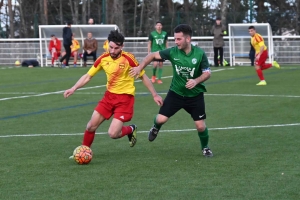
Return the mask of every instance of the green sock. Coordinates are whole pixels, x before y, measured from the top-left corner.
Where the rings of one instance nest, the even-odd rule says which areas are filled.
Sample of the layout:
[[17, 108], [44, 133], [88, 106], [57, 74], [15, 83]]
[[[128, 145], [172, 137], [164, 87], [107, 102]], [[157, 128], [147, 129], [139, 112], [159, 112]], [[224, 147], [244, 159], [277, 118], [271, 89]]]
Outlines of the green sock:
[[159, 131], [160, 129], [162, 125], [163, 124], [159, 124], [156, 122], [157, 114], [154, 118], [154, 127], [158, 129]]
[[154, 67], [153, 70], [153, 76], [156, 76], [156, 73], [157, 67]]
[[163, 72], [162, 68], [159, 68], [158, 71], [158, 79], [161, 80], [162, 74], [162, 70]]
[[208, 129], [206, 127], [205, 130], [202, 132], [198, 132], [198, 135], [200, 139], [201, 146], [202, 150], [203, 148], [207, 148], [208, 146], [209, 137], [208, 133]]

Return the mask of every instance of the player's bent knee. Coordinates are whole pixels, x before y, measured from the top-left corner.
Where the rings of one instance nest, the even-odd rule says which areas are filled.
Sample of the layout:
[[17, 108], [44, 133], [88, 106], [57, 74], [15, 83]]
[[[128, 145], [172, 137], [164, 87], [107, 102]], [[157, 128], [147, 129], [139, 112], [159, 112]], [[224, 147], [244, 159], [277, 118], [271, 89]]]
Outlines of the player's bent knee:
[[202, 125], [196, 125], [196, 128], [198, 132], [202, 132], [205, 131], [206, 127], [206, 125], [204, 124], [200, 124]]
[[110, 138], [115, 139], [119, 138], [119, 134], [118, 133], [109, 131], [108, 133]]
[[160, 114], [156, 116], [156, 122], [159, 124], [163, 124], [167, 122], [169, 118], [163, 115], [160, 115]]

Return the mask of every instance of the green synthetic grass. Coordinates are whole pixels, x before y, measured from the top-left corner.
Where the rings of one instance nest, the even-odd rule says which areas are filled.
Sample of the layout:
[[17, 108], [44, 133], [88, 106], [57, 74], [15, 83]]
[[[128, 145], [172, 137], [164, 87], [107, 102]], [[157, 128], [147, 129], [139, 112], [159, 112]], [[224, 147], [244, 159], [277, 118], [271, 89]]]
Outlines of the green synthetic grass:
[[[18, 68], [0, 70], [0, 146], [1, 150], [0, 169], [0, 199], [138, 199], [231, 199], [298, 199], [300, 179], [299, 142], [300, 116], [299, 112], [300, 84], [299, 74], [300, 66], [282, 66], [282, 70], [272, 69], [264, 71], [268, 86], [255, 86], [258, 80], [253, 67], [213, 68], [212, 78], [207, 81], [206, 105], [207, 117], [206, 123], [209, 129], [210, 139], [210, 146], [214, 154], [214, 158], [204, 158], [201, 154], [199, 140], [191, 117], [182, 110], [166, 123], [155, 141], [151, 143], [147, 141], [147, 132], [152, 125], [153, 119], [159, 108], [153, 101], [151, 95], [147, 95], [147, 90], [142, 83], [136, 83], [137, 92], [134, 117], [131, 122], [138, 125], [138, 144], [130, 149], [127, 138], [113, 140], [106, 134], [110, 121], [104, 123], [98, 130], [92, 147], [94, 156], [90, 165], [81, 166], [68, 159], [76, 146], [81, 144], [82, 134], [95, 106], [105, 90], [106, 75], [101, 71], [86, 87], [87, 89], [78, 91], [68, 99], [64, 99], [61, 92], [73, 85], [88, 69]], [[172, 72], [170, 67], [165, 67], [163, 75], [167, 77], [162, 85], [155, 84], [155, 88], [164, 97], [169, 88]], [[152, 72], [150, 65], [146, 71], [150, 77]]]

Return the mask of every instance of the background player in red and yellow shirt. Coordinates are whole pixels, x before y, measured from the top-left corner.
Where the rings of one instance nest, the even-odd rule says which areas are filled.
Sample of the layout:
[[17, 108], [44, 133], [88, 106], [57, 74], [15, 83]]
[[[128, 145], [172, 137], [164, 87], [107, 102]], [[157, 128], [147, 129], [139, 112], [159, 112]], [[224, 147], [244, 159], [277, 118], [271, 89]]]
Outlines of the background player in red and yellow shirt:
[[[113, 118], [108, 131], [109, 136], [115, 139], [120, 138], [126, 135], [128, 136], [130, 145], [132, 148], [136, 143], [136, 135], [137, 127], [136, 125], [124, 126], [123, 123], [130, 121], [133, 115], [134, 99], [135, 92], [134, 79], [129, 74], [130, 68], [138, 66], [138, 62], [132, 54], [122, 51], [124, 39], [124, 36], [116, 30], [115, 31], [111, 31], [108, 37], [109, 45], [109, 52], [105, 52], [96, 60], [94, 64], [88, 72], [80, 78], [74, 86], [64, 92], [64, 97], [66, 98], [73, 94], [76, 90], [89, 82], [95, 74], [101, 70], [105, 71], [107, 78], [106, 91], [103, 98], [99, 102], [94, 111], [90, 120], [87, 125], [84, 135], [82, 145], [91, 146], [94, 139], [96, 128], [104, 121], [109, 119], [113, 114]], [[143, 70], [139, 75], [139, 76], [143, 83], [151, 93], [155, 101], [158, 105], [162, 105], [163, 101], [161, 97], [156, 92], [150, 80]]]
[[[78, 66], [77, 65], [78, 53], [79, 48], [80, 50], [80, 45], [78, 41], [78, 40], [75, 39], [75, 35], [73, 32], [72, 39], [72, 45], [70, 46], [71, 48], [71, 57], [75, 58], [74, 59], [74, 67]], [[62, 55], [63, 56], [67, 53], [65, 52], [63, 52]], [[63, 62], [63, 63], [65, 67], [65, 59]]]
[[54, 61], [58, 61], [57, 60], [60, 55], [61, 51], [61, 41], [57, 38], [56, 37], [53, 33], [51, 36], [51, 39], [49, 43], [49, 50], [51, 54], [51, 67], [54, 67]]
[[266, 80], [265, 82], [264, 76], [262, 70], [268, 69], [269, 68], [273, 66], [279, 69], [280, 67], [280, 65], [275, 61], [274, 60], [273, 64], [269, 63], [267, 65], [266, 61], [268, 57], [268, 52], [267, 47], [264, 42], [264, 40], [261, 35], [257, 33], [254, 26], [249, 26], [248, 31], [249, 29], [249, 33], [251, 36], [251, 44], [255, 50], [255, 68], [260, 81], [257, 85], [267, 85]]

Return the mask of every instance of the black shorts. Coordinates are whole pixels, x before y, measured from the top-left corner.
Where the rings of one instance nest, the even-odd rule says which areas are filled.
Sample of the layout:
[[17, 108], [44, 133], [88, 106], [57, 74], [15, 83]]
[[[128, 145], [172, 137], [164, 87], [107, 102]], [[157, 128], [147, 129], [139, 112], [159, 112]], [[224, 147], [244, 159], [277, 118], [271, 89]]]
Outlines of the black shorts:
[[154, 59], [151, 61], [156, 62], [164, 62], [166, 60], [162, 59]]
[[205, 106], [204, 95], [205, 94], [201, 93], [197, 96], [193, 97], [185, 97], [181, 96], [170, 90], [169, 90], [162, 106], [159, 111], [159, 114], [163, 115], [169, 118], [172, 116], [181, 109], [183, 108], [184, 110], [190, 114], [194, 121], [196, 121], [206, 119]]

